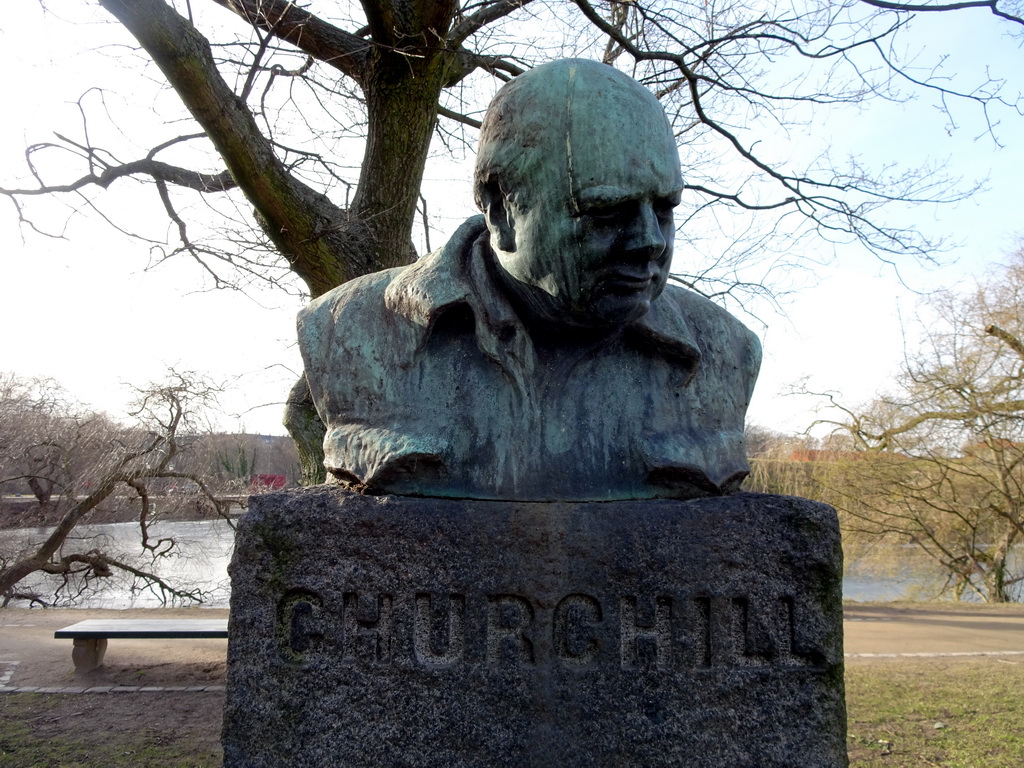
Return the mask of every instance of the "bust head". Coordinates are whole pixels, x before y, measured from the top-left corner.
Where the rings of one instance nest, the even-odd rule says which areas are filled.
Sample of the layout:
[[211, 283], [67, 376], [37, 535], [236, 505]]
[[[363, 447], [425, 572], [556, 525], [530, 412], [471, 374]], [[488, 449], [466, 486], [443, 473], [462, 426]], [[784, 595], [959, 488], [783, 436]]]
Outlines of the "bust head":
[[674, 233], [672, 210], [679, 201], [682, 182], [675, 139], [663, 110], [654, 96], [633, 79], [611, 67], [595, 61], [569, 59], [546, 64], [517, 77], [500, 90], [489, 107], [482, 128], [475, 178], [476, 201], [484, 212], [501, 280], [518, 305], [538, 321], [588, 328], [617, 326], [640, 318], [664, 289], [670, 266]]

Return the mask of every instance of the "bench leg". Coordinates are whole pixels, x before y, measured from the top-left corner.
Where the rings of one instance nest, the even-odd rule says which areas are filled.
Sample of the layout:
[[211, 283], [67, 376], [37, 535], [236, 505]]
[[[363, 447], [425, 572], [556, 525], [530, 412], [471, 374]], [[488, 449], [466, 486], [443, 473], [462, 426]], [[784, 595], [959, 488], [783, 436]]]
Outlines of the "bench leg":
[[74, 638], [72, 656], [74, 662], [76, 675], [84, 675], [99, 667], [102, 663], [108, 642], [107, 638]]

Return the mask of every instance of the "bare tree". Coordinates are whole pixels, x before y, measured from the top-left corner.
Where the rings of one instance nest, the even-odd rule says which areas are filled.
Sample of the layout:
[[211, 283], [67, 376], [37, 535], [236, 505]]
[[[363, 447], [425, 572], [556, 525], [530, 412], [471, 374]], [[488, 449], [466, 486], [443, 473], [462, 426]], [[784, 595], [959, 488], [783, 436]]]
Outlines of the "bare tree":
[[[590, 56], [624, 68], [654, 90], [666, 106], [685, 150], [687, 201], [680, 232], [736, 213], [738, 225], [725, 234], [736, 244], [677, 278], [714, 297], [753, 287], [736, 278], [736, 265], [757, 252], [778, 260], [795, 239], [811, 234], [831, 243], [856, 240], [884, 258], [906, 253], [927, 259], [935, 246], [914, 227], [888, 225], [881, 209], [895, 202], [915, 204], [959, 198], [968, 192], [929, 170], [877, 171], [826, 156], [785, 161], [758, 142], [790, 132], [793, 147], [814, 110], [837, 104], [931, 96], [940, 109], [961, 101], [976, 106], [991, 126], [1002, 112], [1020, 114], [1021, 97], [997, 77], [964, 84], [941, 68], [941, 51], [932, 70], [922, 68], [900, 42], [918, 14], [941, 11], [956, 25], [965, 14], [994, 12], [1015, 35], [1024, 29], [1021, 16], [994, 1], [936, 6], [807, 0], [794, 4], [635, 0], [369, 0], [301, 6], [285, 0], [97, 0], [136, 44], [119, 58], [140, 71], [139, 88], [154, 66], [182, 103], [189, 120], [169, 123], [159, 137], [134, 137], [147, 151], [93, 141], [90, 127], [104, 115], [101, 94], [82, 99], [82, 127], [28, 147], [28, 181], [0, 188], [28, 229], [54, 232], [34, 214], [33, 199], [62, 195], [128, 231], [131, 225], [103, 207], [101, 191], [128, 178], [147, 180], [174, 233], [173, 242], [149, 235], [157, 259], [187, 253], [219, 284], [241, 273], [276, 282], [295, 276], [314, 297], [355, 276], [412, 261], [415, 256], [412, 238], [424, 169], [434, 138], [447, 149], [468, 140], [494, 87], [541, 60], [562, 55]], [[307, 482], [322, 477], [319, 448], [323, 433], [301, 380], [290, 394], [286, 424], [298, 442]], [[214, 17], [218, 6], [234, 15]]]
[[0, 599], [5, 607], [12, 599], [44, 600], [41, 596], [18, 588], [27, 577], [40, 572], [62, 577], [58, 593], [72, 596], [98, 578], [108, 577], [119, 571], [132, 577], [140, 586], [157, 592], [166, 599], [201, 600], [199, 590], [179, 588], [149, 570], [114, 556], [92, 541], [79, 542], [72, 534], [103, 504], [112, 501], [135, 508], [140, 550], [154, 560], [178, 554], [175, 540], [153, 536], [150, 527], [156, 518], [153, 498], [155, 489], [169, 481], [194, 483], [197, 492], [225, 515], [228, 509], [204, 475], [187, 468], [189, 449], [200, 429], [199, 413], [214, 402], [218, 389], [194, 374], [172, 372], [168, 381], [141, 391], [133, 413], [135, 424], [127, 427], [73, 404], [54, 382], [0, 376], [0, 492], [6, 496], [30, 487], [47, 520], [56, 520], [53, 529], [40, 540], [9, 541], [0, 556]]
[[1024, 539], [1024, 252], [1021, 248], [1009, 262], [968, 293], [945, 291], [930, 297], [920, 328], [922, 342], [908, 359], [892, 393], [879, 398], [866, 409], [853, 409], [831, 400], [839, 415], [825, 422], [852, 439], [864, 460], [829, 479], [831, 502], [843, 510], [847, 529], [853, 533], [914, 544], [948, 575], [948, 586], [958, 598], [970, 592], [992, 603], [1021, 598], [1024, 593], [1024, 564], [1014, 550]]
[[212, 478], [218, 493], [247, 494], [253, 485], [254, 477], [263, 474], [283, 476], [286, 484], [298, 484], [301, 477], [294, 442], [285, 437], [248, 434], [213, 433], [198, 439], [192, 447], [193, 465], [197, 473]]

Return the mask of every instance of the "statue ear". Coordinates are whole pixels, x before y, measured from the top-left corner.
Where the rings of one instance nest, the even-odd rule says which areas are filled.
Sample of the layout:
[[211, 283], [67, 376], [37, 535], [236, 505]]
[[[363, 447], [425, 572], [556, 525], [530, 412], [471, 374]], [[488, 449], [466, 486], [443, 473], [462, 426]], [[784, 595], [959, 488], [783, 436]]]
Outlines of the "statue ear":
[[515, 221], [506, 196], [501, 190], [497, 182], [493, 181], [484, 186], [480, 195], [486, 221], [494, 246], [504, 252], [512, 252], [516, 251]]

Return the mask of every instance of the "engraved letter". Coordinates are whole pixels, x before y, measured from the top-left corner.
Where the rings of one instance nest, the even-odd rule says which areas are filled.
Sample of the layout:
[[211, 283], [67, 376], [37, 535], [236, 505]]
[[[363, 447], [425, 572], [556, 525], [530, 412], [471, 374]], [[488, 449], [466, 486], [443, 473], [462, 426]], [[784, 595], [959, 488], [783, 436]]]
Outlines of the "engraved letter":
[[787, 666], [801, 666], [822, 667], [827, 666], [827, 656], [817, 648], [811, 646], [806, 639], [806, 633], [801, 631], [797, 623], [797, 615], [794, 597], [785, 596], [780, 599], [780, 609], [782, 625], [782, 648], [780, 663]]
[[693, 600], [695, 619], [692, 630], [692, 636], [694, 643], [694, 660], [698, 666], [707, 667], [711, 665], [712, 659], [712, 612], [711, 608], [712, 602], [711, 597], [698, 597]]
[[368, 646], [368, 656], [373, 661], [388, 664], [391, 660], [392, 632], [392, 597], [388, 595], [377, 595], [375, 611], [373, 604], [364, 601], [361, 607], [358, 593], [347, 592], [343, 597], [343, 616], [342, 620], [343, 636], [343, 661], [354, 662], [357, 657], [357, 645]]
[[301, 662], [307, 652], [318, 651], [324, 639], [319, 616], [322, 606], [321, 598], [310, 590], [296, 589], [284, 594], [278, 604], [278, 624], [277, 629], [278, 645], [282, 658], [288, 661]]
[[582, 594], [572, 594], [563, 598], [556, 606], [553, 619], [554, 647], [558, 658], [571, 664], [582, 666], [591, 663], [597, 656], [601, 646], [594, 636], [591, 626], [602, 621], [602, 613], [600, 603], [593, 597]]
[[652, 662], [658, 669], [667, 669], [671, 664], [671, 599], [667, 597], [658, 597], [654, 599], [653, 621], [640, 624], [637, 619], [637, 599], [633, 597], [623, 597], [620, 601], [620, 641], [621, 663], [624, 668], [632, 668], [638, 666], [643, 658], [647, 665]]
[[732, 599], [733, 646], [735, 651], [735, 660], [742, 665], [751, 666], [763, 666], [777, 656], [777, 646], [762, 618], [751, 607], [751, 601], [743, 596]]
[[[448, 599], [447, 622], [439, 618], [435, 621], [431, 594], [421, 593], [416, 595], [413, 634], [413, 646], [415, 658], [422, 664], [448, 666], [462, 659], [465, 643], [464, 619], [465, 613], [465, 598], [461, 595], [451, 594]], [[438, 640], [439, 635], [447, 638], [445, 643]], [[444, 649], [435, 652], [435, 647]]]
[[492, 664], [508, 661], [515, 663], [532, 664], [534, 660], [533, 643], [527, 633], [533, 621], [533, 611], [531, 605], [525, 598], [514, 595], [490, 595], [488, 599], [487, 632], [487, 661]]

